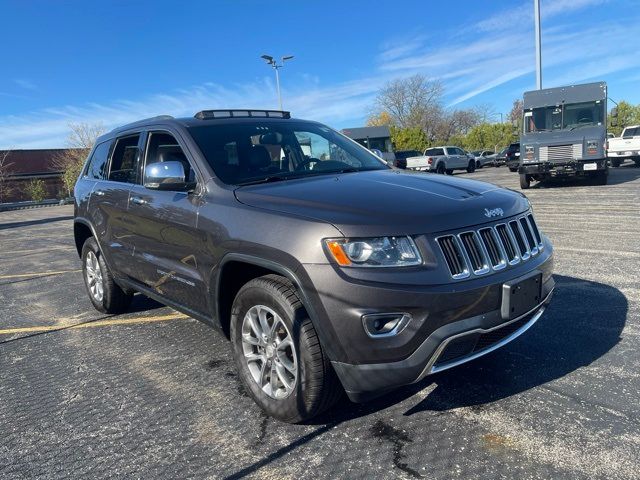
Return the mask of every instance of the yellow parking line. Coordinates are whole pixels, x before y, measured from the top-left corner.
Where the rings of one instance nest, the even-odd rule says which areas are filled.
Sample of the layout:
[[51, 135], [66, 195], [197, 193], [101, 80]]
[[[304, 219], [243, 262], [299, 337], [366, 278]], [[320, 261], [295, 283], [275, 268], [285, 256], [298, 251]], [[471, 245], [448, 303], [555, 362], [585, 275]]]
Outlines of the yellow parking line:
[[73, 273], [83, 271], [80, 269], [74, 269], [76, 270], [58, 271], [38, 272], [23, 274], [0, 275], [0, 279], [22, 278], [27, 277], [42, 277], [47, 276], [58, 275], [68, 273]]
[[24, 327], [13, 328], [0, 330], [0, 335], [4, 335], [20, 333], [45, 332], [63, 329], [73, 329], [88, 328], [115, 325], [127, 325], [148, 323], [175, 320], [183, 320], [191, 317], [178, 313], [170, 314], [171, 315], [143, 317], [112, 319], [93, 321], [89, 321], [85, 323], [73, 324], [66, 324], [42, 326]]

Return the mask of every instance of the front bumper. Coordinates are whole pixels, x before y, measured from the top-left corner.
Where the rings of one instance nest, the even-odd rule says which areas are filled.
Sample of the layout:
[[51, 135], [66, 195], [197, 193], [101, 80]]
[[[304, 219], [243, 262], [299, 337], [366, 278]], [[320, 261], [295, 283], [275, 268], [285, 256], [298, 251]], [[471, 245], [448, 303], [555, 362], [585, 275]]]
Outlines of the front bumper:
[[[548, 162], [525, 164], [521, 164], [518, 170], [519, 174], [538, 175], [542, 175], [556, 177], [582, 175], [587, 173], [606, 169], [607, 160], [603, 159], [575, 160], [569, 159], [565, 161]], [[596, 163], [596, 169], [587, 170], [584, 166]]]
[[451, 368], [476, 359], [505, 345], [525, 332], [541, 317], [550, 301], [553, 293], [553, 286], [542, 302], [524, 315], [505, 322], [494, 324], [501, 319], [499, 310], [472, 317], [440, 327], [427, 338], [410, 357], [402, 361], [379, 364], [354, 365], [337, 362], [332, 363], [350, 399], [355, 402], [367, 401], [395, 388], [420, 381], [425, 376]]
[[[550, 298], [554, 285], [552, 276], [553, 260], [551, 244], [545, 238], [545, 248], [534, 258], [517, 266], [474, 279], [437, 285], [403, 285], [357, 280], [347, 277], [330, 265], [305, 265], [304, 269], [309, 283], [305, 285], [323, 345], [349, 397], [355, 401], [361, 401], [396, 387], [417, 381], [426, 375], [477, 357], [497, 347], [487, 340], [505, 332], [509, 325], [515, 325], [518, 333], [511, 331], [503, 344], [525, 331], [535, 321]], [[542, 273], [541, 302], [534, 310], [513, 321], [506, 321], [501, 310], [504, 283], [526, 276], [533, 272]], [[362, 315], [386, 312], [405, 312], [413, 318], [402, 332], [389, 338], [370, 338], [363, 328]], [[453, 346], [463, 353], [459, 359], [452, 352]], [[471, 348], [468, 352], [461, 350], [463, 343]], [[528, 326], [520, 325], [525, 316]], [[480, 343], [470, 345], [475, 338]], [[465, 337], [465, 342], [455, 339]]]

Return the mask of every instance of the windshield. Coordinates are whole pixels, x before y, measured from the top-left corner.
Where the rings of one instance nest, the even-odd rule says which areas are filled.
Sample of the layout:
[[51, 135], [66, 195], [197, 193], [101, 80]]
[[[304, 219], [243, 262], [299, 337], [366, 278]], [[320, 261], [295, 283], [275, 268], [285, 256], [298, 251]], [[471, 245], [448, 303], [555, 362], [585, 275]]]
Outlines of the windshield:
[[389, 167], [369, 151], [325, 126], [308, 122], [282, 121], [258, 121], [232, 124], [212, 124], [189, 127], [191, 134], [218, 178], [225, 183], [238, 185], [282, 180], [323, 174], [369, 170], [388, 169]]
[[541, 107], [525, 109], [524, 114], [524, 127], [526, 133], [557, 130], [572, 130], [583, 126], [602, 125], [604, 120], [604, 102], [600, 100], [596, 101], [569, 104], [561, 104], [553, 106]]

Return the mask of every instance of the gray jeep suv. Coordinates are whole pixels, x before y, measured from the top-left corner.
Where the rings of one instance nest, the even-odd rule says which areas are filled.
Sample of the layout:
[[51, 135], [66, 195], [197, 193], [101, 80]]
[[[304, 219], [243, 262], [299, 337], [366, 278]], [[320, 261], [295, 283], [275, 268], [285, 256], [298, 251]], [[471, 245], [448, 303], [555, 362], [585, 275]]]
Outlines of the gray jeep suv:
[[518, 192], [475, 181], [394, 170], [352, 140], [319, 123], [292, 119], [287, 111], [209, 110], [184, 119], [161, 116], [123, 126], [99, 138], [75, 187], [75, 239], [90, 300], [101, 312], [114, 313], [125, 311], [136, 291], [221, 330], [230, 340], [239, 376], [256, 403], [272, 416], [288, 422], [300, 422], [329, 408], [345, 390], [352, 401], [362, 401], [483, 355], [519, 336], [540, 318], [553, 292], [552, 245], [537, 227], [527, 198]]

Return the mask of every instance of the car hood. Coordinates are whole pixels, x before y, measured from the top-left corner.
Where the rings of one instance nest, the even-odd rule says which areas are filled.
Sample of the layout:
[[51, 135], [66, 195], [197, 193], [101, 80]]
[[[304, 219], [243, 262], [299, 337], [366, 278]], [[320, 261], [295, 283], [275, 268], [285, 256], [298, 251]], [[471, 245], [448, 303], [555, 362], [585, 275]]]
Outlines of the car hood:
[[234, 192], [238, 201], [250, 206], [315, 219], [332, 224], [347, 237], [433, 233], [476, 225], [524, 212], [529, 206], [526, 197], [518, 192], [498, 187], [488, 183], [433, 174], [400, 172], [396, 170], [380, 170], [294, 179], [273, 183], [238, 187]]

